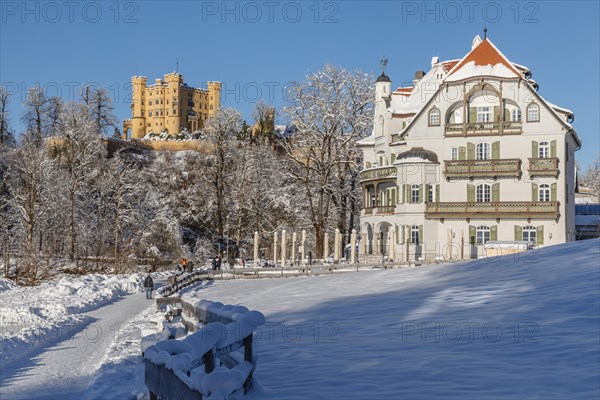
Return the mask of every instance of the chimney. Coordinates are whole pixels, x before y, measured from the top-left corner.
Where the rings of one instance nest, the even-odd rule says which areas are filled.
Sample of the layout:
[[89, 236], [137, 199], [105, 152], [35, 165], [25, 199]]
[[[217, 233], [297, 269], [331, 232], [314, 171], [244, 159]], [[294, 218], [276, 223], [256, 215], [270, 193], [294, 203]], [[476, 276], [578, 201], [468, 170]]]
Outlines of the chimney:
[[435, 57], [432, 57], [431, 64], [432, 69], [435, 65], [439, 63], [439, 57], [437, 56], [433, 56]]
[[421, 70], [419, 70], [415, 72], [415, 73], [413, 81], [413, 87], [416, 87], [418, 82], [425, 76], [425, 72]]

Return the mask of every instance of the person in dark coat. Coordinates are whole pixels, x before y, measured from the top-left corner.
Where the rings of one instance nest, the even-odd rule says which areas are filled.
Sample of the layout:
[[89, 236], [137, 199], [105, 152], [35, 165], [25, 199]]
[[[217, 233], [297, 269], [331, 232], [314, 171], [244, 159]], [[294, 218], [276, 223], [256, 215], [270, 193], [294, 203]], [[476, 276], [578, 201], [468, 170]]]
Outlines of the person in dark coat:
[[221, 257], [219, 256], [217, 256], [217, 261], [216, 265], [218, 271], [219, 270], [221, 269]]
[[216, 257], [211, 260], [212, 268], [213, 271], [216, 271], [217, 265], [217, 256], [214, 256]]
[[149, 274], [148, 274], [144, 281], [144, 287], [146, 290], [146, 299], [152, 299], [152, 295], [153, 287], [154, 287], [153, 280]]

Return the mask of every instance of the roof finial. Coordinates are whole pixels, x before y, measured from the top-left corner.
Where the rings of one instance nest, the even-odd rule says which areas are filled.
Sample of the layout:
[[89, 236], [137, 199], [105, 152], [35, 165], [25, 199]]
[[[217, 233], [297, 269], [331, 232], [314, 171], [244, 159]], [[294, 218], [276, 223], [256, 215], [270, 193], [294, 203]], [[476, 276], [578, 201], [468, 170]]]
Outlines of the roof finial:
[[483, 30], [484, 36], [484, 40], [488, 39], [487, 38], [487, 31], [488, 31], [486, 26], [485, 25]]
[[386, 68], [388, 63], [388, 59], [383, 55], [381, 60], [380, 63], [380, 67], [382, 71], [382, 75], [384, 75], [385, 68]]

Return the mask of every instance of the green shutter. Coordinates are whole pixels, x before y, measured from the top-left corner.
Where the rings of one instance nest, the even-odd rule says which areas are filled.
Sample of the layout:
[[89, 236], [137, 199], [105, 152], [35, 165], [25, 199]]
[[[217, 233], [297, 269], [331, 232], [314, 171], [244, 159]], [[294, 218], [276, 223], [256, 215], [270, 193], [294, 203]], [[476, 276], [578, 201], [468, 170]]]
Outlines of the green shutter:
[[391, 200], [390, 205], [395, 206], [396, 204], [396, 189], [395, 187], [390, 190], [391, 192]]
[[422, 203], [423, 201], [423, 191], [424, 193], [423, 186], [425, 185], [421, 184], [419, 186], [418, 199], [418, 203]]
[[366, 161], [368, 162], [366, 162], [366, 167], [367, 169], [372, 167], [372, 166], [371, 162]]
[[472, 246], [473, 245], [476, 243], [476, 227], [472, 225], [469, 225], [469, 242]]
[[459, 147], [459, 151], [458, 158], [460, 160], [466, 160], [466, 148], [464, 147]]
[[477, 108], [475, 107], [469, 107], [469, 116], [468, 123], [473, 123], [477, 122]]
[[404, 184], [404, 201], [405, 203], [409, 203], [410, 201], [410, 185], [406, 184]]
[[438, 184], [436, 185], [435, 194], [435, 201], [438, 202], [440, 201], [440, 185]]
[[510, 112], [508, 108], [504, 108], [503, 122], [504, 121], [510, 121], [511, 117], [511, 116]]
[[467, 142], [467, 160], [474, 160], [475, 158], [475, 146], [474, 144], [469, 142], [468, 144]]
[[515, 225], [514, 228], [514, 240], [517, 241], [521, 241], [523, 240], [522, 227], [520, 226]]
[[399, 231], [399, 227], [396, 223], [395, 227], [396, 243], [396, 244], [400, 244], [400, 236]]
[[552, 184], [551, 185], [551, 201], [556, 201], [557, 199], [557, 185], [558, 184], [554, 183]]
[[467, 184], [467, 202], [475, 202], [475, 186], [471, 184]]
[[426, 184], [425, 185], [425, 193], [424, 200], [426, 203], [429, 202], [429, 193], [431, 189], [430, 190], [430, 185]]
[[493, 241], [497, 241], [498, 239], [497, 231], [498, 229], [497, 225], [492, 225], [490, 229], [490, 240]]
[[499, 183], [496, 183], [492, 185], [492, 202], [498, 202], [500, 201], [499, 196]]
[[550, 157], [556, 157], [557, 152], [556, 149], [557, 144], [556, 140], [554, 140], [550, 142]]
[[391, 164], [393, 164], [395, 162], [396, 158], [396, 154], [394, 153], [392, 153], [391, 156]]
[[500, 141], [497, 141], [492, 143], [492, 159], [499, 159], [500, 157]]
[[500, 113], [500, 107], [498, 106], [494, 106], [493, 109], [494, 114], [493, 117], [493, 121], [497, 122], [499, 121]]
[[543, 245], [544, 243], [544, 226], [542, 225], [540, 226], [538, 226], [536, 230], [536, 240], [538, 245]]
[[402, 233], [401, 231], [402, 239], [401, 243], [404, 244], [406, 243], [406, 227], [405, 225], [401, 225]]
[[532, 158], [538, 158], [539, 154], [538, 153], [538, 142], [536, 141], [532, 141]]
[[419, 225], [419, 244], [423, 244], [423, 225]]
[[538, 185], [534, 183], [532, 183], [532, 189], [531, 187], [532, 193], [531, 192], [532, 200], [534, 202], [539, 200], [538, 191]]

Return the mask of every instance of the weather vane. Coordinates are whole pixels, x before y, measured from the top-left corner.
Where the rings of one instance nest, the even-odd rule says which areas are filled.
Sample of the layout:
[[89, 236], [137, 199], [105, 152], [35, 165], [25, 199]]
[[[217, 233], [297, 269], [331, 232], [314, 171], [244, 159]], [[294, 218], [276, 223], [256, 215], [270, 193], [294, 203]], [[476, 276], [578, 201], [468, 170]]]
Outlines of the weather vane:
[[383, 75], [386, 67], [388, 63], [388, 59], [383, 56], [380, 62], [380, 67], [382, 71], [382, 75]]
[[486, 26], [485, 25], [483, 30], [484, 36], [484, 41], [487, 37], [487, 34], [488, 30]]

